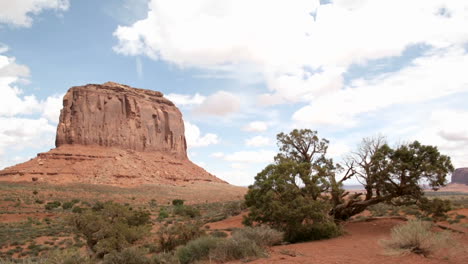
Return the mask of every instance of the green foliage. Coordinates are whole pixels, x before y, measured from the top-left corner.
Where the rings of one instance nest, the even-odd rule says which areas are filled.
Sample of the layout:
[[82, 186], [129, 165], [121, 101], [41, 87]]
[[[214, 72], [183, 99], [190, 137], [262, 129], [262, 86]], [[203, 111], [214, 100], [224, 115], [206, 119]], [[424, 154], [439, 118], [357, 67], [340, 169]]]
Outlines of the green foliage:
[[160, 208], [158, 219], [162, 220], [169, 217], [169, 214], [165, 208]]
[[176, 224], [161, 227], [156, 234], [157, 238], [157, 241], [160, 251], [166, 252], [171, 251], [178, 246], [183, 245], [187, 243], [191, 240], [195, 239], [205, 234], [205, 231], [201, 227], [201, 223], [174, 223]]
[[56, 208], [60, 207], [61, 203], [58, 201], [52, 201], [54, 202], [49, 202], [45, 205], [45, 209], [48, 210], [52, 210]]
[[198, 260], [206, 259], [209, 255], [210, 251], [216, 247], [222, 240], [218, 238], [208, 236], [204, 236], [194, 240], [193, 240], [188, 243], [183, 247], [177, 248], [176, 255], [181, 264], [185, 264], [192, 263]]
[[184, 200], [179, 199], [175, 199], [172, 201], [172, 205], [177, 206], [185, 205], [184, 204]]
[[150, 264], [150, 263], [149, 259], [145, 256], [146, 251], [145, 253], [143, 250], [135, 248], [127, 248], [119, 252], [115, 251], [104, 256], [103, 263], [104, 264]]
[[283, 240], [283, 233], [271, 228], [267, 226], [259, 226], [255, 227], [248, 227], [236, 230], [232, 233], [232, 238], [236, 240], [250, 240], [255, 242], [259, 246], [264, 247], [276, 245], [280, 244]]
[[446, 213], [452, 209], [451, 203], [450, 200], [444, 200], [437, 198], [432, 199], [428, 199], [424, 197], [423, 199], [420, 199], [420, 203], [418, 205], [421, 210], [425, 212], [427, 216], [431, 216], [434, 218], [446, 218]]
[[257, 245], [254, 241], [246, 239], [236, 239], [232, 238], [230, 239], [224, 239], [220, 241], [215, 248], [210, 251], [210, 258], [221, 262], [225, 262], [234, 260], [245, 259], [249, 259], [262, 257], [266, 257], [267, 255], [263, 248]]
[[[338, 234], [338, 227], [333, 223], [333, 219], [328, 216], [331, 206], [328, 201], [316, 198], [321, 194], [317, 187], [313, 184], [301, 188], [296, 183], [296, 175], [306, 175], [310, 168], [310, 164], [284, 160], [281, 162], [268, 166], [256, 176], [254, 185], [249, 186], [249, 190], [245, 197], [246, 205], [250, 207], [250, 211], [248, 216], [244, 217], [244, 224], [250, 225], [254, 222], [270, 225], [272, 227], [285, 233], [285, 240], [291, 242], [308, 240], [313, 238], [316, 239], [328, 238]], [[321, 231], [320, 234], [311, 234], [315, 231]], [[313, 236], [310, 238], [305, 237], [305, 234]], [[332, 227], [335, 227], [335, 231], [331, 232]], [[323, 230], [329, 231], [324, 233]]]
[[[423, 197], [424, 193], [420, 185], [423, 181], [435, 190], [444, 185], [447, 173], [454, 171], [449, 156], [441, 155], [436, 147], [423, 145], [417, 141], [394, 148], [389, 147], [383, 138], [365, 139], [357, 151], [350, 155], [344, 164], [335, 164], [332, 159], [327, 158], [328, 140], [319, 138], [316, 131], [308, 129], [295, 130], [287, 134], [281, 133], [277, 135], [279, 151], [273, 164], [269, 165], [255, 177], [255, 183], [251, 185], [245, 197], [246, 203], [250, 210], [249, 215], [243, 219], [246, 226], [255, 223], [266, 224], [284, 232], [286, 241], [298, 241], [333, 237], [340, 233], [340, 228], [334, 222], [344, 221], [355, 215], [360, 213], [370, 206], [385, 203], [397, 205], [414, 203]], [[365, 193], [350, 194], [343, 189], [343, 183], [355, 176], [364, 185]], [[375, 208], [383, 210], [379, 214], [387, 213], [384, 208]], [[392, 210], [392, 214], [398, 214], [397, 210]], [[338, 180], [337, 175], [342, 175]]]
[[450, 247], [450, 233], [446, 232], [435, 232], [431, 231], [432, 223], [418, 220], [410, 220], [409, 222], [392, 228], [391, 233], [391, 240], [382, 240], [381, 243], [391, 254], [415, 253], [427, 256], [439, 248]]
[[180, 205], [178, 205], [174, 207], [174, 214], [188, 217], [193, 218], [197, 217], [201, 215], [199, 210], [196, 208], [192, 206]]
[[151, 228], [149, 213], [145, 211], [131, 210], [127, 207], [113, 202], [107, 202], [94, 205], [92, 210], [87, 210], [79, 214], [74, 214], [71, 218], [71, 223], [79, 234], [83, 235], [86, 240], [88, 246], [98, 257], [102, 257], [107, 254], [115, 251], [120, 252], [148, 234]]
[[180, 264], [179, 260], [178, 259], [174, 254], [168, 252], [164, 252], [153, 256], [151, 259], [151, 264]]
[[73, 207], [74, 203], [72, 202], [65, 202], [62, 204], [62, 208], [65, 210], [71, 209]]
[[215, 232], [211, 232], [210, 235], [214, 237], [220, 238], [224, 238], [228, 236], [229, 235], [225, 232], [221, 231], [213, 231]]

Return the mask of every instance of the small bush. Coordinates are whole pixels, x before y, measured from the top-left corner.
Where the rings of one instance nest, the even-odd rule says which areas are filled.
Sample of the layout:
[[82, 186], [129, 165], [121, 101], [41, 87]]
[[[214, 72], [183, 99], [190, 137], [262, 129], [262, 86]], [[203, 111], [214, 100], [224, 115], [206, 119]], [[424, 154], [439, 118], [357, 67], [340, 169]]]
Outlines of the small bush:
[[248, 227], [234, 231], [232, 237], [236, 240], [241, 240], [245, 239], [253, 241], [259, 246], [263, 247], [276, 245], [282, 242], [284, 234], [278, 231], [267, 226], [258, 226], [256, 227]]
[[159, 219], [160, 220], [162, 220], [169, 217], [169, 214], [165, 208], [161, 208], [159, 212], [158, 220]]
[[170, 226], [164, 226], [160, 228], [156, 234], [157, 236], [157, 242], [159, 246], [160, 251], [166, 252], [171, 251], [178, 246], [183, 245], [187, 243], [191, 240], [195, 239], [205, 234], [205, 231], [201, 227], [201, 223], [177, 223]]
[[74, 206], [72, 210], [73, 213], [82, 213], [84, 209], [78, 206]]
[[151, 260], [151, 264], [180, 264], [179, 260], [177, 258], [174, 254], [170, 253], [159, 253], [161, 254], [154, 255]]
[[176, 254], [177, 257], [181, 264], [186, 264], [191, 263], [198, 260], [207, 259], [211, 250], [215, 248], [217, 244], [221, 242], [222, 239], [208, 236], [204, 236], [199, 238], [195, 240], [190, 241], [186, 246], [178, 248]]
[[56, 250], [49, 253], [45, 255], [46, 261], [43, 263], [52, 264], [85, 264], [92, 263], [89, 257], [81, 255], [79, 251], [77, 250], [72, 249], [69, 249], [65, 250]]
[[75, 214], [71, 217], [70, 222], [75, 228], [77, 232], [85, 237], [88, 247], [95, 252], [97, 256], [101, 258], [105, 255], [115, 251], [120, 252], [129, 247], [140, 239], [148, 235], [151, 228], [149, 213], [145, 211], [130, 210], [128, 207], [112, 202], [106, 202], [106, 203], [94, 205], [92, 210], [87, 210], [80, 214]]
[[221, 231], [213, 231], [215, 232], [211, 232], [210, 235], [214, 237], [220, 238], [224, 238], [228, 236], [229, 235], [225, 232]]
[[113, 252], [109, 254], [106, 255], [103, 260], [103, 264], [148, 264], [150, 263], [149, 259], [145, 257], [145, 252], [139, 249], [133, 248], [128, 248], [120, 252]]
[[172, 205], [177, 206], [185, 205], [184, 204], [184, 200], [179, 199], [175, 199], [172, 201]]
[[61, 203], [58, 201], [52, 201], [54, 202], [49, 202], [45, 205], [45, 209], [48, 210], [50, 210], [60, 207]]
[[40, 204], [44, 204], [44, 201], [39, 199], [37, 199], [36, 198], [35, 203]]
[[255, 258], [266, 257], [267, 255], [264, 250], [253, 241], [246, 239], [225, 239], [220, 241], [214, 249], [210, 251], [210, 257], [211, 259], [223, 262], [234, 260]]
[[182, 216], [186, 216], [192, 218], [194, 218], [200, 216], [200, 211], [194, 207], [191, 206], [179, 205], [174, 207], [174, 214]]
[[381, 243], [384, 247], [388, 249], [390, 253], [394, 254], [411, 253], [421, 254], [422, 255], [427, 256], [434, 251], [445, 246], [447, 246], [450, 239], [450, 234], [447, 232], [431, 232], [432, 223], [418, 220], [410, 220], [409, 222], [392, 228], [391, 233], [391, 240], [382, 240]]
[[419, 208], [423, 211], [429, 216], [431, 216], [435, 218], [446, 218], [446, 213], [452, 209], [451, 202], [448, 200], [444, 200], [437, 198], [432, 199], [432, 200], [425, 198], [420, 200]]
[[62, 208], [65, 210], [71, 209], [73, 206], [74, 205], [73, 202], [65, 202], [62, 204]]

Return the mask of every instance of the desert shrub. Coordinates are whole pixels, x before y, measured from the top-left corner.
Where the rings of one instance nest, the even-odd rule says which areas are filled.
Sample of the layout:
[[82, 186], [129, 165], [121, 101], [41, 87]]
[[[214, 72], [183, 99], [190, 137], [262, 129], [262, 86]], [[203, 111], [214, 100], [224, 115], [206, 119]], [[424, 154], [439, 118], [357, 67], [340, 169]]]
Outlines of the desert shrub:
[[276, 245], [282, 242], [284, 234], [278, 231], [267, 226], [258, 226], [256, 227], [248, 227], [241, 229], [239, 229], [233, 232], [232, 238], [236, 240], [241, 240], [245, 239], [253, 241], [259, 246], [263, 247]]
[[92, 263], [89, 257], [85, 256], [81, 254], [80, 253], [78, 249], [68, 249], [64, 250], [55, 250], [46, 254], [45, 257], [46, 260], [45, 263], [50, 264], [85, 264]]
[[173, 254], [168, 252], [164, 252], [153, 256], [150, 263], [153, 264], [180, 264], [180, 263], [177, 257]]
[[391, 233], [391, 240], [382, 240], [381, 243], [390, 253], [402, 254], [403, 253], [414, 253], [426, 256], [436, 250], [445, 246], [449, 245], [450, 233], [446, 232], [435, 232], [431, 231], [432, 223], [418, 220], [410, 220], [409, 222], [392, 228]]
[[211, 250], [215, 248], [217, 244], [221, 242], [222, 239], [208, 236], [204, 236], [194, 240], [193, 240], [188, 243], [183, 247], [178, 248], [175, 255], [176, 255], [181, 264], [185, 264], [192, 263], [198, 260], [207, 259]]
[[149, 213], [145, 211], [131, 210], [127, 207], [113, 202], [106, 202], [93, 207], [93, 210], [87, 210], [80, 214], [75, 214], [71, 217], [70, 222], [75, 228], [76, 232], [84, 236], [88, 246], [97, 256], [101, 258], [107, 254], [115, 251], [120, 252], [148, 234], [151, 228]]
[[73, 213], [82, 213], [84, 209], [78, 206], [74, 206], [72, 210]]
[[43, 204], [45, 202], [43, 200], [37, 199], [36, 198], [35, 203], [39, 204]]
[[33, 194], [36, 195], [38, 194], [38, 191], [37, 190], [33, 190]]
[[172, 201], [172, 205], [177, 206], [185, 205], [184, 204], [184, 200], [179, 199], [175, 199]]
[[267, 255], [263, 248], [257, 245], [254, 241], [246, 239], [224, 239], [219, 242], [216, 247], [210, 251], [210, 257], [211, 259], [223, 262], [234, 260], [253, 258], [266, 257]]
[[176, 223], [169, 226], [164, 226], [160, 228], [156, 234], [158, 246], [160, 251], [166, 252], [171, 251], [178, 246], [183, 245], [187, 243], [191, 240], [195, 239], [205, 234], [205, 231], [201, 227], [201, 223]]
[[155, 199], [151, 199], [148, 203], [148, 205], [152, 208], [158, 207], [157, 206], [157, 201]]
[[178, 205], [174, 207], [174, 214], [182, 216], [186, 216], [192, 218], [194, 218], [200, 216], [200, 211], [196, 208], [192, 206], [180, 205]]
[[103, 264], [148, 264], [150, 263], [149, 259], [145, 256], [145, 252], [140, 249], [134, 248], [127, 248], [120, 252], [115, 251], [109, 254], [105, 255], [104, 259], [103, 260]]
[[464, 215], [457, 214], [455, 218], [458, 219], [463, 219], [467, 217]]
[[45, 209], [48, 210], [50, 210], [60, 207], [61, 203], [58, 201], [52, 201], [54, 202], [49, 202], [45, 205]]
[[368, 209], [371, 213], [372, 216], [383, 216], [388, 215], [389, 210], [393, 209], [392, 208], [392, 206], [384, 203], [380, 203], [368, 207]]
[[62, 204], [62, 208], [65, 210], [71, 209], [73, 206], [74, 205], [73, 202], [65, 202]]
[[245, 207], [245, 203], [241, 201], [237, 201], [233, 202], [226, 203], [223, 209], [225, 215], [230, 216], [232, 216], [239, 215]]
[[229, 235], [225, 232], [221, 231], [213, 231], [215, 232], [211, 232], [210, 235], [214, 237], [223, 238], [227, 237]]
[[432, 199], [432, 200], [425, 198], [420, 201], [419, 205], [418, 205], [420, 209], [426, 213], [426, 215], [431, 216], [435, 218], [446, 218], [446, 213], [452, 209], [452, 208], [450, 200], [444, 200], [437, 198]]
[[169, 217], [169, 214], [165, 208], [160, 208], [158, 219], [162, 220]]

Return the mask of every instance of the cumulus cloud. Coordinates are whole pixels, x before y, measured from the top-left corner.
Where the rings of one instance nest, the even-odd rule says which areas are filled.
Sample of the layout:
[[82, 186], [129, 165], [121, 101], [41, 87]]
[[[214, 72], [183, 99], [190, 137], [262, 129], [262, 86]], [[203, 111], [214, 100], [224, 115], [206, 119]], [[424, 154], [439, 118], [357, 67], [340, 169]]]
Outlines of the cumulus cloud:
[[259, 147], [271, 145], [271, 139], [263, 136], [256, 136], [245, 140], [245, 142], [246, 146], [257, 147]]
[[268, 123], [261, 121], [254, 121], [249, 123], [245, 126], [243, 128], [244, 131], [253, 132], [263, 132], [267, 130], [268, 128]]
[[422, 44], [438, 49], [454, 46], [461, 46], [468, 41], [468, 33], [465, 29], [468, 22], [467, 10], [468, 2], [456, 0], [438, 0], [416, 1], [394, 0], [357, 1], [337, 0], [321, 5], [319, 0], [277, 1], [259, 0], [255, 1], [243, 0], [192, 0], [189, 4], [181, 0], [151, 0], [146, 18], [138, 21], [129, 26], [119, 26], [114, 33], [119, 43], [113, 48], [117, 53], [128, 55], [146, 55], [157, 60], [163, 60], [184, 67], [196, 67], [209, 70], [237, 71], [246, 67], [261, 74], [270, 91], [260, 97], [260, 103], [273, 104], [288, 102], [309, 101], [319, 96], [340, 90], [343, 85], [343, 73], [353, 64], [360, 64], [370, 60], [399, 55], [410, 45]]
[[442, 153], [450, 155], [455, 167], [464, 167], [468, 166], [468, 121], [468, 110], [444, 109], [439, 109], [434, 111], [419, 125], [418, 130], [413, 137], [419, 140], [426, 144], [429, 144], [438, 146]]
[[468, 91], [468, 80], [464, 71], [468, 66], [468, 55], [463, 48], [449, 48], [430, 52], [424, 56], [414, 59], [410, 65], [396, 72], [382, 74], [370, 79], [356, 79], [348, 86], [343, 89], [318, 98], [308, 105], [300, 109], [293, 114], [293, 118], [297, 123], [311, 125], [330, 125], [348, 127], [358, 125], [358, 118], [360, 114], [372, 112], [394, 105], [418, 103], [435, 99], [465, 91]]
[[31, 27], [33, 20], [32, 15], [36, 15], [40, 13], [45, 10], [50, 9], [57, 11], [66, 11], [70, 5], [69, 0], [27, 0], [15, 1], [8, 0], [4, 1], [0, 1], [0, 23], [4, 23], [22, 27]]
[[204, 100], [198, 107], [194, 109], [195, 113], [203, 114], [206, 115], [225, 116], [239, 111], [241, 103], [239, 97], [229, 92], [221, 90], [211, 95]]
[[217, 135], [216, 134], [208, 133], [204, 135], [202, 135], [199, 128], [195, 125], [190, 123], [191, 122], [184, 121], [185, 131], [185, 135], [187, 142], [187, 144], [189, 148], [194, 147], [201, 147], [219, 143], [219, 139]]
[[[62, 96], [53, 96], [49, 97], [44, 100], [39, 100], [33, 95], [24, 95], [24, 91], [16, 85], [30, 75], [28, 66], [17, 64], [14, 58], [0, 55], [0, 155], [4, 155], [8, 154], [11, 158], [12, 152], [19, 151], [28, 148], [38, 149], [53, 145], [55, 133], [62, 102]], [[0, 165], [2, 167], [10, 165], [19, 159], [6, 158], [2, 157], [4, 161]], [[5, 53], [8, 48], [3, 48]]]
[[165, 97], [172, 101], [176, 106], [186, 106], [199, 105], [201, 104], [205, 101], [206, 97], [201, 95], [198, 92], [194, 95], [190, 95], [180, 94], [170, 93], [172, 94], [165, 95]]

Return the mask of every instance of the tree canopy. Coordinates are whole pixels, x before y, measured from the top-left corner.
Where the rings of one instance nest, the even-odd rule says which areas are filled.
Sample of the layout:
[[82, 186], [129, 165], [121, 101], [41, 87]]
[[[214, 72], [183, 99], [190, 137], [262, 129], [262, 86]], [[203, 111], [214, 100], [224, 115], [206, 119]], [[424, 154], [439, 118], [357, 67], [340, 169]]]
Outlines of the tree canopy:
[[[392, 148], [388, 145], [383, 137], [365, 138], [356, 151], [349, 154], [341, 164], [337, 163], [326, 157], [329, 141], [318, 137], [317, 132], [309, 129], [296, 129], [287, 134], [281, 133], [277, 135], [279, 151], [273, 162], [257, 175], [246, 196], [246, 203], [250, 208], [250, 213], [245, 219], [245, 224], [260, 223], [269, 224], [291, 235], [290, 240], [304, 240], [296, 235], [311, 233], [303, 230], [315, 230], [319, 228], [324, 237], [333, 235], [330, 223], [345, 220], [365, 210], [368, 206], [383, 202], [395, 204], [414, 202], [422, 199], [424, 192], [420, 184], [426, 184], [436, 190], [445, 184], [447, 174], [454, 170], [449, 157], [441, 154], [436, 147], [423, 145], [417, 141]], [[353, 178], [363, 185], [364, 192], [350, 193], [343, 188], [343, 183]], [[301, 230], [298, 234], [290, 230]], [[308, 234], [310, 240], [314, 238], [312, 234]]]

